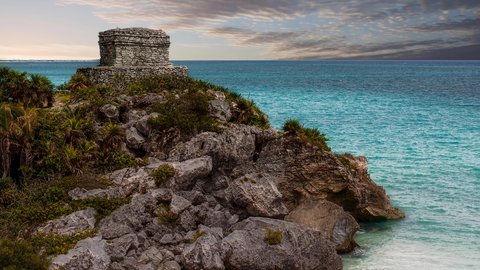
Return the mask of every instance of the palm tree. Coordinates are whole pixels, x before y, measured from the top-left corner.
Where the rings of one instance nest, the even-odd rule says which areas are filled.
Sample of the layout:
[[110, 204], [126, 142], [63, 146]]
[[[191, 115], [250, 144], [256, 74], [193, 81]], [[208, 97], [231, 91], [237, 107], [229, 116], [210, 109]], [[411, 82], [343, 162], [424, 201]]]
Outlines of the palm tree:
[[2, 178], [8, 177], [10, 175], [11, 157], [11, 152], [12, 140], [21, 133], [21, 131], [15, 119], [19, 116], [19, 110], [20, 110], [18, 106], [6, 103], [2, 103], [0, 106], [0, 156], [2, 171]]
[[30, 142], [34, 132], [38, 114], [38, 110], [39, 109], [35, 108], [22, 109], [22, 115], [18, 119], [18, 124], [21, 129], [22, 133], [18, 140], [20, 144], [21, 154], [21, 164], [30, 167], [32, 164], [32, 147]]
[[106, 149], [110, 149], [117, 150], [120, 148], [121, 144], [124, 140], [125, 134], [124, 130], [118, 125], [111, 122], [109, 122], [104, 126], [102, 130], [103, 136], [103, 147]]

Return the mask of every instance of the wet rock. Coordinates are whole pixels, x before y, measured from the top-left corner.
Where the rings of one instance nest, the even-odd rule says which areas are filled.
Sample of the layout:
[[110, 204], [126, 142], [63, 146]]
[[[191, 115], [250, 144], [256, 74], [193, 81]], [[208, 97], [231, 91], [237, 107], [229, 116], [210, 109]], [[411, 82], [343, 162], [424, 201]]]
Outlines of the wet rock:
[[67, 235], [72, 235], [95, 227], [96, 219], [95, 217], [97, 213], [96, 213], [95, 209], [89, 207], [83, 210], [77, 211], [68, 215], [59, 218], [48, 222], [43, 226], [37, 229], [37, 233], [46, 234], [52, 233], [56, 234]]
[[285, 220], [299, 224], [303, 227], [321, 232], [324, 236], [335, 244], [338, 252], [343, 253], [352, 251], [357, 245], [353, 238], [356, 231], [358, 231], [360, 227], [353, 217], [336, 204], [326, 201], [309, 201], [302, 203], [285, 217]]

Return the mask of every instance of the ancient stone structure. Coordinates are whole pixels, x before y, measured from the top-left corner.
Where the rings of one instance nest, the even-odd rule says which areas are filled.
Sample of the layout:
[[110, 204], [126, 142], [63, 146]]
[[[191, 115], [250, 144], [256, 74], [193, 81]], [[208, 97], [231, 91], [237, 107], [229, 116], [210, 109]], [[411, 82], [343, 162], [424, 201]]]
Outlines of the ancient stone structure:
[[96, 67], [78, 69], [77, 73], [82, 73], [88, 76], [93, 83], [98, 84], [110, 84], [120, 78], [126, 81], [131, 81], [145, 77], [155, 75], [164, 75], [187, 76], [188, 72], [188, 68], [181, 66], [173, 66], [169, 61], [169, 48], [170, 44], [169, 37], [164, 31], [141, 28], [126, 28], [122, 29], [116, 28], [99, 33], [100, 58], [100, 65]]

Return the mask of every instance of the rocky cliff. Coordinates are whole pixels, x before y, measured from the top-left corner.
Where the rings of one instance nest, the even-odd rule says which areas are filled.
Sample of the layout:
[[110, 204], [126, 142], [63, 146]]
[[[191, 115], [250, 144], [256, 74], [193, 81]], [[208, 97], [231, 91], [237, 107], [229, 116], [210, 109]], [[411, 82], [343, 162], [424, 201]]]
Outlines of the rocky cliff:
[[[187, 86], [164, 88], [164, 84], [157, 84], [155, 91], [131, 95], [117, 95], [98, 108], [97, 126], [115, 122], [123, 129], [122, 148], [132, 156], [143, 161], [142, 165], [117, 170], [100, 177], [109, 179], [111, 183], [109, 187], [92, 189], [78, 188], [71, 189], [68, 194], [74, 201], [89, 198], [131, 198], [130, 202], [122, 206], [109, 215], [97, 221], [95, 210], [88, 208], [43, 224], [37, 231], [46, 233], [70, 234], [93, 229], [96, 235], [79, 241], [68, 253], [52, 258], [50, 269], [304, 269], [342, 269], [342, 261], [338, 254], [352, 251], [357, 246], [353, 236], [359, 228], [358, 221], [366, 221], [403, 218], [403, 213], [392, 206], [384, 190], [371, 180], [367, 170], [367, 158], [348, 155], [338, 155], [306, 139], [301, 130], [277, 131], [261, 120], [263, 114], [234, 94], [210, 85], [193, 81]], [[188, 111], [173, 115], [168, 114], [185, 105], [182, 100], [194, 97], [186, 108], [196, 107], [195, 113]], [[203, 98], [207, 101], [207, 108], [197, 108], [197, 101]], [[67, 105], [74, 107], [89, 100]], [[187, 117], [178, 122], [175, 117]]]

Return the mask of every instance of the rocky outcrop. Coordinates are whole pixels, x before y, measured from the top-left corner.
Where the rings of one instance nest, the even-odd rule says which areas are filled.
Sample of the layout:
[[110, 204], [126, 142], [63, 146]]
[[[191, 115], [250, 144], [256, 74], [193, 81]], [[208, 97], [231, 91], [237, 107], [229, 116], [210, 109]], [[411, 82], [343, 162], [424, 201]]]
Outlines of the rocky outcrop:
[[[316, 231], [302, 229], [299, 225], [293, 223], [280, 220], [250, 217], [234, 226], [233, 232], [222, 240], [223, 249], [226, 251], [225, 264], [228, 269], [338, 269], [342, 269], [342, 263], [340, 257], [335, 253], [333, 244], [325, 239]], [[280, 233], [279, 242], [274, 244], [268, 242], [267, 230], [276, 231]]]
[[[154, 115], [141, 107], [163, 100], [161, 93], [142, 97], [120, 97], [115, 101], [122, 108], [116, 118], [126, 132], [126, 146], [132, 155], [142, 159], [143, 165], [115, 171], [104, 176], [113, 183], [107, 188], [89, 190], [78, 188], [68, 191], [69, 196], [74, 200], [92, 198], [121, 198], [132, 197], [131, 201], [98, 222], [91, 223], [93, 217], [80, 219], [87, 214], [81, 212], [47, 223], [39, 232], [68, 233], [94, 227], [98, 235], [81, 241], [66, 254], [52, 258], [52, 269], [209, 269], [342, 269], [342, 262], [337, 253], [349, 252], [355, 248], [354, 234], [359, 228], [357, 221], [363, 221], [402, 218], [404, 213], [392, 206], [384, 190], [373, 182], [368, 175], [366, 158], [335, 154], [321, 149], [291, 134], [284, 134], [271, 128], [265, 129], [232, 122], [233, 106], [220, 91], [208, 90], [210, 114], [217, 122], [221, 132], [204, 132], [194, 135], [184, 136], [175, 128], [160, 132], [150, 127], [148, 119]], [[173, 170], [170, 176], [158, 181], [153, 172], [166, 166]]]
[[352, 251], [357, 245], [354, 240], [354, 233], [359, 230], [360, 226], [353, 217], [337, 205], [328, 201], [308, 201], [302, 203], [292, 211], [285, 218], [285, 220], [293, 222], [305, 228], [306, 228], [318, 231], [326, 238], [330, 240], [335, 246], [338, 252], [343, 253]]

